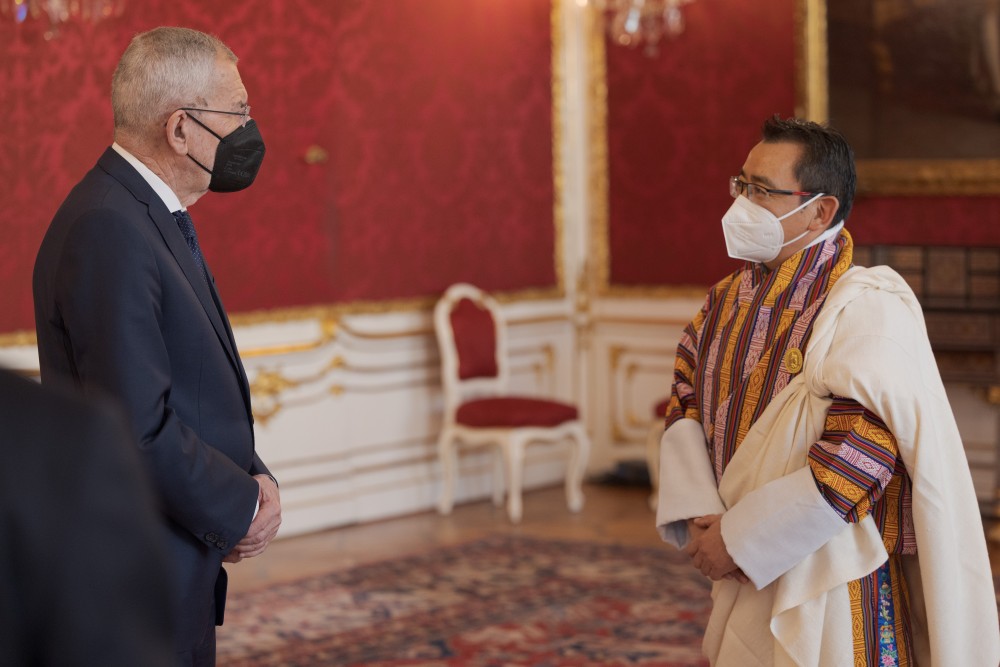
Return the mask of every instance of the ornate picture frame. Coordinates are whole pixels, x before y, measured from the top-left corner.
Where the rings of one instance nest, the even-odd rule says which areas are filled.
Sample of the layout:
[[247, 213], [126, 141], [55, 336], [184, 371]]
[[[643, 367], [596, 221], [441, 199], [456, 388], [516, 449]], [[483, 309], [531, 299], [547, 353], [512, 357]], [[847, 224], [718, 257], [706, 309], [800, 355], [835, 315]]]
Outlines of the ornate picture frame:
[[[868, 134], [899, 130], [901, 137], [917, 135], [926, 139], [926, 145], [934, 150], [921, 154], [919, 141], [907, 146], [908, 157], [868, 157], [858, 152], [858, 194], [876, 195], [1000, 195], [1000, 153], [975, 157], [963, 156], [958, 144], [969, 146], [977, 143], [976, 124], [940, 125], [948, 132], [925, 132], [915, 127], [906, 128], [906, 121], [892, 120], [882, 127], [872, 126]], [[845, 50], [829, 39], [844, 39], [828, 32], [828, 0], [797, 0], [796, 9], [798, 74], [796, 114], [822, 123], [830, 119], [832, 109], [839, 100], [832, 100], [831, 71], [840, 72], [839, 68], [852, 65], [838, 61], [838, 53], [852, 52], [856, 67], [859, 58], [871, 60], [866, 69], [876, 74], [867, 83], [860, 81], [858, 91], [880, 76], [916, 76], [920, 71], [919, 62], [893, 63], [881, 39], [851, 42]], [[871, 0], [871, 25], [860, 27], [876, 35], [892, 22], [904, 21], [933, 4], [929, 2], [904, 2], [900, 0]], [[883, 79], [883, 85], [871, 94], [868, 107], [876, 109], [887, 100], [898, 106], [902, 102], [887, 95]], [[850, 131], [835, 120], [835, 124], [849, 136], [857, 151], [857, 144]], [[968, 18], [955, 11], [956, 21], [965, 19], [962, 29], [968, 29]], [[968, 54], [954, 53], [952, 60], [956, 62]], [[1000, 112], [993, 121], [1000, 133]], [[917, 113], [901, 114], [903, 119], [917, 117]], [[938, 54], [939, 49], [929, 49], [919, 53]], [[984, 122], [979, 122], [980, 127], [990, 127]]]

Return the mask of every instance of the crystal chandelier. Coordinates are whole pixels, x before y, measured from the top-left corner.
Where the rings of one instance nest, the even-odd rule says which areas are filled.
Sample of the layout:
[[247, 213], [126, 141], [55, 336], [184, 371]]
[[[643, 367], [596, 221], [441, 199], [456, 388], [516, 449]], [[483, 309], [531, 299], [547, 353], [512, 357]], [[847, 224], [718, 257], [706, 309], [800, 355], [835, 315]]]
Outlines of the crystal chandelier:
[[23, 23], [30, 19], [47, 19], [50, 28], [45, 37], [50, 38], [55, 35], [60, 25], [69, 21], [85, 21], [95, 23], [106, 18], [120, 16], [124, 10], [125, 0], [0, 0], [0, 14], [7, 18], [11, 16], [16, 23]]
[[613, 42], [625, 46], [636, 47], [642, 44], [646, 56], [655, 56], [658, 52], [660, 40], [665, 37], [675, 37], [684, 30], [684, 21], [681, 6], [694, 0], [588, 0], [596, 9], [601, 12], [605, 20], [609, 37]]

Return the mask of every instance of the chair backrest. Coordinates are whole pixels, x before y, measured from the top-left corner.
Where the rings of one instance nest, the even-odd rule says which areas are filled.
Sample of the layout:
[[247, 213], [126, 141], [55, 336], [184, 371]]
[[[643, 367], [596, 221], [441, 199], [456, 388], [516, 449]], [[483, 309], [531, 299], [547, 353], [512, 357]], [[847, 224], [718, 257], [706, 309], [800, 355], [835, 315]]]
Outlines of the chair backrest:
[[455, 412], [461, 403], [471, 398], [502, 394], [506, 390], [510, 367], [506, 355], [506, 329], [502, 314], [496, 301], [483, 291], [467, 283], [459, 283], [451, 286], [437, 302], [434, 313], [434, 322], [441, 358], [441, 369], [445, 406], [445, 419], [453, 421]]

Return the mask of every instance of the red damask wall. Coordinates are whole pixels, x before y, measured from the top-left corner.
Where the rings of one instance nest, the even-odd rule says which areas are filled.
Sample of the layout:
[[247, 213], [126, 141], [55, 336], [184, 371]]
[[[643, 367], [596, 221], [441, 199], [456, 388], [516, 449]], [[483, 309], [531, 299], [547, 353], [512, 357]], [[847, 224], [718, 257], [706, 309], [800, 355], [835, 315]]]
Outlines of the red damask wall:
[[[269, 151], [257, 183], [245, 193], [206, 196], [192, 209], [202, 244], [230, 312], [364, 300], [381, 300], [435, 295], [459, 279], [496, 291], [556, 286], [554, 257], [551, 64], [551, 4], [545, 0], [245, 0], [241, 2], [130, 0], [123, 15], [95, 25], [67, 24], [51, 42], [42, 38], [46, 26], [34, 20], [15, 27], [9, 16], [0, 21], [0, 202], [2, 208], [0, 258], [0, 333], [33, 328], [29, 280], [35, 252], [47, 224], [63, 197], [111, 141], [110, 74], [132, 34], [163, 24], [185, 25], [217, 34], [241, 57], [240, 70]], [[303, 156], [312, 145], [326, 150], [329, 160], [309, 166]]]
[[[43, 40], [45, 26], [33, 20], [16, 27], [7, 16], [0, 20], [0, 232], [0, 333], [31, 328], [30, 274], [35, 250], [57, 204], [111, 140], [108, 79], [130, 35], [160, 24], [182, 24], [219, 34], [241, 57], [241, 71], [270, 151], [257, 184], [245, 193], [206, 196], [194, 209], [203, 245], [230, 311], [433, 295], [455, 280], [468, 280], [495, 290], [553, 287], [557, 280], [554, 259], [550, 2], [539, 0], [251, 0], [239, 2], [132, 0], [123, 16], [95, 25], [69, 25], [52, 41]], [[699, 0], [685, 7], [688, 29], [651, 61], [640, 52], [607, 46], [611, 284], [616, 285], [708, 285], [735, 265], [725, 255], [719, 220], [729, 204], [725, 181], [742, 163], [766, 115], [792, 113], [795, 99], [794, 1]], [[850, 223], [858, 243], [1000, 244], [1000, 198], [941, 197], [937, 198], [869, 198], [858, 201]], [[310, 146], [325, 148], [330, 159], [310, 167], [303, 157]]]
[[[762, 120], [773, 114], [792, 115], [795, 104], [795, 0], [773, 0], [765, 3], [740, 0], [699, 0], [684, 7], [687, 29], [677, 40], [664, 44], [658, 57], [651, 60], [638, 51], [607, 44], [609, 172], [609, 207], [610, 281], [612, 285], [709, 285], [738, 265], [726, 255], [720, 220], [731, 203], [726, 179], [739, 171], [750, 148], [758, 141]], [[857, 200], [848, 225], [858, 244], [1000, 245], [1000, 197], [870, 197]]]

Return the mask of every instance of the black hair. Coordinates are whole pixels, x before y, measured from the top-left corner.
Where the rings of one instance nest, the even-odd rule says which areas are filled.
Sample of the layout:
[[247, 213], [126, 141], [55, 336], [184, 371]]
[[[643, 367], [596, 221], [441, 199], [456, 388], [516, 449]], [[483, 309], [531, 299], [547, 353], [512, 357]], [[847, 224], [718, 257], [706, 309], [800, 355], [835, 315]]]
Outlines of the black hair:
[[782, 119], [777, 114], [764, 122], [762, 129], [762, 140], [766, 143], [789, 142], [803, 146], [802, 155], [793, 170], [802, 190], [823, 193], [835, 196], [840, 204], [833, 224], [847, 219], [852, 207], [856, 189], [856, 172], [853, 151], [842, 134], [828, 125], [797, 118]]

